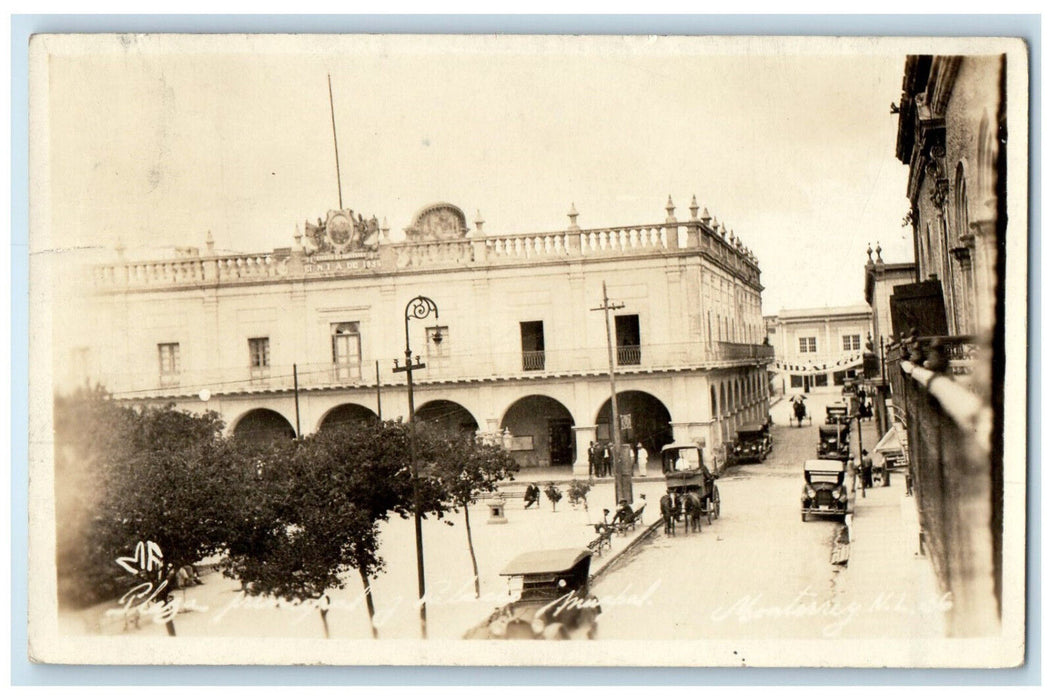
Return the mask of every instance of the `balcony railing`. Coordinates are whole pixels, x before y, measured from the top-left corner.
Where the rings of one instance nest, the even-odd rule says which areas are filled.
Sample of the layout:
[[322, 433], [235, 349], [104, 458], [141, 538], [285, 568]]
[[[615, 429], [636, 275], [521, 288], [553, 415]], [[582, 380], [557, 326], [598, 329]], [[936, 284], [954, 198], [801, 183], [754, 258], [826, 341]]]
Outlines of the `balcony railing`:
[[[413, 372], [415, 382], [464, 382], [544, 376], [566, 376], [606, 374], [609, 370], [607, 348], [601, 346], [524, 352], [455, 354], [439, 359], [424, 360], [426, 367]], [[292, 364], [267, 366], [265, 375], [258, 375], [248, 367], [193, 371], [183, 368], [178, 387], [166, 386], [158, 374], [117, 371], [91, 378], [119, 397], [128, 399], [173, 396], [193, 396], [207, 388], [210, 394], [292, 390], [294, 383]], [[758, 362], [765, 349], [758, 345], [755, 353], [742, 352], [740, 348], [729, 349], [719, 344], [677, 343], [621, 347], [617, 355], [619, 371], [625, 373], [726, 367]], [[363, 359], [361, 364], [297, 363], [296, 373], [299, 387], [304, 390], [333, 387], [372, 387], [376, 385], [373, 358]], [[396, 348], [387, 356], [379, 359], [379, 380], [382, 385], [404, 386], [404, 375], [393, 373], [393, 359], [400, 354]]]
[[539, 371], [545, 369], [545, 351], [541, 350], [537, 351], [522, 351], [522, 367], [523, 371]]
[[[936, 338], [904, 348], [895, 345], [888, 349], [888, 372], [896, 408], [893, 416], [906, 427], [911, 472], [923, 536], [941, 586], [953, 595], [954, 605], [947, 618], [948, 629], [953, 636], [985, 636], [998, 630], [1000, 605], [1002, 494], [1000, 470], [992, 456], [993, 413], [989, 404], [968, 388], [970, 377], [956, 372], [952, 361], [968, 362], [969, 373], [977, 359], [969, 345], [974, 345], [974, 338]], [[937, 372], [920, 365], [925, 361]], [[940, 347], [954, 348], [947, 352], [939, 351]]]
[[623, 345], [616, 348], [617, 363], [619, 366], [634, 365], [640, 365], [642, 357], [641, 346], [637, 345]]

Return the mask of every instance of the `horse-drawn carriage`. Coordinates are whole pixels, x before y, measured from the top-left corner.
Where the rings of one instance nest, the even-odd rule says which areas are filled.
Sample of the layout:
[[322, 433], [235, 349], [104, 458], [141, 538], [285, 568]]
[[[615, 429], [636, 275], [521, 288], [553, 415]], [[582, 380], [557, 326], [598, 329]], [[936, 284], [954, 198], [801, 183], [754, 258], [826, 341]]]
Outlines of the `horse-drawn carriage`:
[[850, 459], [850, 430], [848, 425], [827, 424], [819, 427], [819, 441], [817, 447], [817, 459], [832, 459], [844, 461]]
[[769, 424], [751, 424], [743, 426], [737, 430], [736, 439], [728, 453], [728, 464], [734, 464], [749, 461], [763, 462], [771, 450], [773, 444], [770, 435]]
[[675, 534], [675, 523], [684, 517], [687, 530], [701, 531], [701, 517], [706, 517], [709, 524], [720, 516], [720, 497], [718, 488], [715, 483], [717, 477], [703, 464], [701, 448], [695, 444], [670, 444], [662, 448], [662, 464], [667, 490], [660, 503], [666, 534]]

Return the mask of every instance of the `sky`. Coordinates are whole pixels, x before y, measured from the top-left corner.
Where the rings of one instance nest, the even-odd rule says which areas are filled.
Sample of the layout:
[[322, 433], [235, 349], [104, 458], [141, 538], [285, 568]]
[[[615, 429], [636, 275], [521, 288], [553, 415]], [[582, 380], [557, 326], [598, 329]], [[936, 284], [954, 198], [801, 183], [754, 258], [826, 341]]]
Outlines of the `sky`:
[[325, 216], [338, 202], [327, 74], [331, 76], [344, 206], [388, 221], [395, 240], [421, 207], [442, 200], [463, 208], [471, 224], [480, 211], [487, 234], [562, 230], [572, 203], [583, 228], [664, 222], [669, 195], [683, 221], [692, 196], [759, 256], [764, 311], [862, 302], [867, 245], [881, 244], [887, 262], [912, 260], [909, 229], [903, 227], [907, 168], [894, 158], [897, 119], [888, 106], [899, 101], [905, 52], [871, 41], [806, 40], [802, 45], [763, 40], [633, 37], [169, 37], [123, 36], [47, 44], [46, 79], [32, 81], [46, 105], [46, 176], [47, 249], [106, 252], [121, 243], [132, 258], [169, 255], [172, 247], [203, 246], [209, 231], [218, 250], [260, 252], [293, 245], [296, 227]]

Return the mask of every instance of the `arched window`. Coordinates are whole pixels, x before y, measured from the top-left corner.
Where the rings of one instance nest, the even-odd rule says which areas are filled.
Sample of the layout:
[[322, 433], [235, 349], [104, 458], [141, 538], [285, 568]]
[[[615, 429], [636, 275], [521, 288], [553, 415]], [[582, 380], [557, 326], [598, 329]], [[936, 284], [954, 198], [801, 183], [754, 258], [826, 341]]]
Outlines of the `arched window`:
[[721, 415], [726, 411], [727, 405], [726, 401], [727, 401], [725, 386], [725, 384], [721, 382], [720, 387], [720, 399], [719, 406]]
[[710, 386], [710, 411], [712, 416], [715, 417], [717, 414], [717, 403], [716, 390], [714, 386]]

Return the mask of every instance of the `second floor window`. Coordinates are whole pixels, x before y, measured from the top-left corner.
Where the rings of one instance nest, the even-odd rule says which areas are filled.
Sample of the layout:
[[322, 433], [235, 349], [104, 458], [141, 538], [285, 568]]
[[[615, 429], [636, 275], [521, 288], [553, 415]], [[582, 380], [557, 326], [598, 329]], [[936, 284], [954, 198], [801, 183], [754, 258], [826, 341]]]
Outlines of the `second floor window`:
[[847, 351], [858, 350], [860, 349], [860, 335], [846, 335], [842, 336], [843, 344], [843, 350]]
[[360, 378], [361, 354], [361, 342], [358, 322], [346, 322], [331, 324], [332, 346], [332, 359], [337, 378], [342, 379]]
[[248, 339], [250, 359], [250, 368], [254, 374], [259, 374], [264, 372], [270, 367], [269, 344], [269, 337], [260, 337]]
[[800, 353], [816, 353], [817, 351], [816, 337], [799, 337], [799, 349]]
[[641, 344], [639, 320], [639, 315], [624, 315], [615, 317], [615, 327], [617, 350], [617, 361], [619, 365], [638, 365], [641, 361]]
[[163, 382], [169, 382], [177, 380], [180, 370], [180, 355], [178, 343], [163, 343], [158, 345], [160, 376]]
[[543, 321], [531, 321], [529, 322], [520, 322], [520, 329], [523, 371], [530, 371], [543, 370], [545, 366], [545, 346]]

